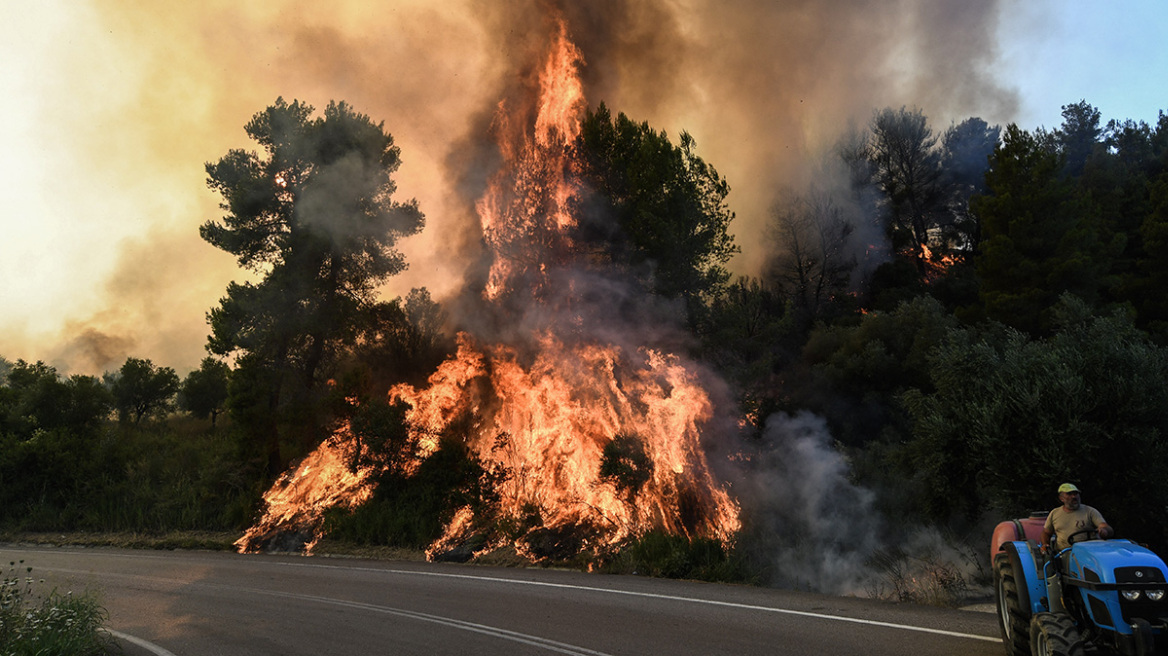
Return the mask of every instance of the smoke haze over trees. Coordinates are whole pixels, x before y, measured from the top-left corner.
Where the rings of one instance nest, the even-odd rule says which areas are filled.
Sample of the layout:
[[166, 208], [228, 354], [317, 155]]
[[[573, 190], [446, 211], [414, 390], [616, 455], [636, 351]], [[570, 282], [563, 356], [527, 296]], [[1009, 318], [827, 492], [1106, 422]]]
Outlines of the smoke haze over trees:
[[[327, 8], [289, 0], [251, 7], [217, 1], [184, 7], [129, 7], [101, 1], [73, 7], [61, 19], [70, 39], [49, 38], [44, 51], [29, 47], [57, 85], [36, 86], [37, 107], [68, 107], [72, 99], [56, 89], [91, 89], [92, 120], [67, 126], [50, 112], [36, 114], [37, 152], [67, 156], [66, 165], [43, 172], [49, 180], [68, 180], [77, 193], [56, 195], [44, 217], [44, 230], [76, 234], [77, 242], [43, 240], [43, 258], [0, 257], [0, 265], [43, 267], [55, 256], [50, 276], [5, 269], [12, 300], [31, 310], [0, 324], [0, 348], [11, 358], [42, 359], [65, 371], [100, 375], [132, 356], [167, 363], [181, 373], [195, 368], [205, 355], [201, 318], [237, 274], [233, 257], [207, 247], [192, 231], [214, 214], [219, 199], [200, 185], [202, 164], [239, 145], [239, 127], [275, 97], [298, 98], [319, 108], [339, 97], [388, 123], [407, 157], [397, 176], [402, 194], [425, 208], [430, 228], [399, 244], [412, 268], [389, 282], [388, 298], [425, 286], [441, 301], [460, 288], [478, 238], [465, 199], [475, 199], [483, 171], [469, 172], [503, 90], [529, 74], [524, 61], [545, 27], [541, 3], [533, 0], [492, 5], [454, 0], [438, 10], [428, 3], [343, 1]], [[996, 31], [1015, 9], [1010, 3], [904, 2], [885, 4], [798, 1], [722, 3], [704, 1], [687, 3], [609, 1], [562, 5], [587, 63], [583, 71], [590, 98], [675, 136], [685, 129], [734, 189], [726, 201], [737, 216], [732, 230], [743, 251], [728, 264], [734, 275], [758, 275], [767, 261], [761, 240], [777, 184], [805, 187], [807, 161], [832, 146], [841, 128], [868, 123], [873, 107], [925, 107], [938, 130], [972, 114], [999, 125], [1017, 116], [1019, 93], [994, 78], [1000, 54]], [[103, 52], [109, 67], [92, 67], [93, 52]], [[85, 221], [63, 227], [64, 217], [85, 217]]]

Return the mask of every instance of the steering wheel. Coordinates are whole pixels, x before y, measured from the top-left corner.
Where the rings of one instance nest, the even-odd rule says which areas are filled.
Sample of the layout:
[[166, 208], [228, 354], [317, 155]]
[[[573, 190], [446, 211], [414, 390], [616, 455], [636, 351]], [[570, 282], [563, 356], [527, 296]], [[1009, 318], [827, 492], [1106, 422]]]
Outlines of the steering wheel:
[[1090, 529], [1081, 529], [1070, 534], [1067, 538], [1067, 547], [1071, 546], [1075, 542], [1074, 538], [1081, 534], [1087, 535], [1089, 540], [1092, 533], [1096, 538], [1101, 539], [1097, 529], [1092, 528]]

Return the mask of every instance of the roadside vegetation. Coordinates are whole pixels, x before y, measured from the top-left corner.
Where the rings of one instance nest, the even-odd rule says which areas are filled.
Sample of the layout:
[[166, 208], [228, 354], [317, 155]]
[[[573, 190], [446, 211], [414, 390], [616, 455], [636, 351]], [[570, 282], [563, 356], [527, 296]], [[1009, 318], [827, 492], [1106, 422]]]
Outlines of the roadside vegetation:
[[55, 589], [43, 594], [44, 581], [34, 578], [32, 569], [22, 562], [10, 562], [0, 582], [0, 654], [7, 656], [103, 656], [113, 647], [109, 636], [100, 630], [106, 618], [106, 614], [95, 594], [87, 592], [81, 594], [61, 593]]
[[[894, 544], [923, 526], [952, 537], [966, 557], [869, 548], [853, 526], [824, 538], [811, 518], [801, 524], [782, 514], [798, 495], [781, 485], [742, 503], [748, 527], [734, 546], [653, 533], [578, 565], [613, 572], [764, 583], [799, 579], [768, 556], [778, 549], [854, 550], [884, 577], [869, 593], [902, 600], [948, 604], [979, 586], [987, 524], [1052, 506], [1057, 483], [1076, 480], [1124, 536], [1166, 552], [1168, 529], [1159, 519], [1168, 503], [1168, 387], [1168, 122], [1109, 121], [1085, 101], [1063, 106], [1064, 123], [1053, 130], [990, 126], [976, 116], [936, 133], [920, 109], [877, 110], [866, 131], [840, 143], [819, 187], [776, 190], [763, 274], [732, 280], [722, 265], [735, 250], [725, 203], [728, 184], [695, 155], [688, 136], [675, 148], [664, 134], [601, 107], [588, 115], [575, 149], [593, 193], [582, 210], [619, 219], [614, 230], [581, 233], [594, 262], [636, 274], [645, 292], [683, 309], [693, 353], [726, 380], [745, 424], [740, 441], [713, 447], [745, 454], [743, 468], [783, 470], [787, 448], [767, 429], [769, 417], [814, 415], [829, 434], [825, 448], [846, 465], [845, 484], [864, 491], [865, 516], [879, 517], [878, 544]], [[456, 427], [417, 469], [402, 469], [402, 414], [378, 400], [396, 383], [420, 384], [454, 348], [446, 311], [421, 288], [402, 298], [380, 301], [373, 290], [404, 265], [394, 240], [420, 230], [423, 216], [414, 202], [391, 200], [399, 153], [383, 127], [339, 102], [315, 118], [311, 106], [279, 100], [246, 126], [264, 152], [233, 151], [207, 168], [212, 187], [223, 194], [226, 218], [203, 225], [202, 236], [264, 279], [231, 287], [210, 316], [209, 357], [185, 375], [136, 357], [101, 377], [65, 374], [42, 362], [0, 360], [0, 536], [105, 535], [139, 545], [220, 547], [252, 523], [262, 494], [278, 475], [343, 424], [350, 426], [361, 457], [385, 465], [375, 493], [366, 505], [328, 513], [326, 544], [365, 550], [424, 550], [461, 506], [492, 503], [492, 475], [464, 448]], [[313, 176], [339, 158], [338, 143], [356, 181], [352, 198], [315, 199], [312, 210], [341, 213], [326, 236], [288, 201], [313, 192]], [[596, 478], [635, 491], [650, 466], [632, 440], [613, 440], [611, 459]], [[538, 512], [497, 518], [484, 530], [499, 535], [538, 528]], [[836, 508], [862, 503], [825, 499], [821, 520]], [[685, 225], [677, 226], [672, 206], [686, 207]]]

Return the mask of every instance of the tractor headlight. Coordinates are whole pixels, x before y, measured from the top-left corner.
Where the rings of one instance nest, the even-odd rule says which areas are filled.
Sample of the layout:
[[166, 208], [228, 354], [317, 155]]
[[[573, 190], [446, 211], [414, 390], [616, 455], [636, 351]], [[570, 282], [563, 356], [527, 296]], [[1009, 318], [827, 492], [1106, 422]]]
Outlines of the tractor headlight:
[[1145, 592], [1146, 595], [1149, 600], [1155, 602], [1161, 601], [1164, 597], [1166, 591], [1158, 589], [1156, 590], [1149, 590]]
[[1124, 590], [1120, 592], [1125, 600], [1133, 602], [1139, 599], [1140, 595], [1140, 590]]

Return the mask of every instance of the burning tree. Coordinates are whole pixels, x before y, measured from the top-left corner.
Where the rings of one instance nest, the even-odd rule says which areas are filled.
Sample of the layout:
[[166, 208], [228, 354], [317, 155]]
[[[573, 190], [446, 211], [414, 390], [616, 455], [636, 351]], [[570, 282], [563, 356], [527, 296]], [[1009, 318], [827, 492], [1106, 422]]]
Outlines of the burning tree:
[[209, 186], [223, 195], [224, 218], [204, 224], [199, 231], [206, 241], [236, 256], [240, 265], [263, 276], [259, 283], [231, 283], [223, 300], [208, 315], [212, 331], [207, 349], [219, 355], [239, 355], [233, 404], [237, 418], [263, 443], [271, 476], [284, 469], [280, 418], [295, 410], [308, 442], [313, 434], [312, 396], [321, 381], [320, 371], [341, 345], [351, 342], [362, 317], [376, 313], [382, 304], [375, 300], [375, 287], [406, 267], [403, 257], [394, 249], [397, 239], [420, 231], [424, 217], [413, 200], [402, 204], [391, 199], [396, 187], [391, 176], [400, 164], [400, 151], [383, 127], [343, 103], [330, 103], [322, 117], [312, 118], [313, 107], [300, 102], [287, 103], [281, 98], [246, 124], [247, 134], [264, 148], [264, 155], [235, 149], [207, 168]]
[[[479, 462], [494, 482], [491, 508], [469, 505], [459, 508], [429, 552], [433, 558], [454, 551], [469, 556], [506, 545], [533, 559], [604, 551], [651, 530], [730, 541], [740, 526], [737, 504], [715, 478], [702, 445], [703, 433], [718, 411], [697, 367], [671, 351], [658, 337], [665, 332], [644, 283], [630, 284], [630, 266], [644, 264], [651, 236], [633, 235], [625, 242], [643, 250], [639, 257], [612, 257], [579, 221], [588, 164], [579, 159], [581, 126], [586, 106], [578, 71], [583, 62], [562, 21], [557, 21], [538, 75], [538, 87], [523, 107], [500, 103], [492, 128], [502, 162], [476, 206], [491, 265], [477, 294], [482, 323], [493, 327], [459, 335], [457, 353], [438, 367], [424, 388], [401, 383], [389, 391], [390, 404], [404, 404], [410, 456], [400, 467], [409, 472], [454, 440]], [[367, 495], [367, 471], [352, 467], [343, 482], [319, 466], [355, 444], [346, 427], [268, 493], [268, 515], [237, 543], [242, 550], [257, 550], [278, 532], [319, 531], [320, 506], [339, 502], [336, 490], [344, 487], [343, 504], [351, 504]], [[719, 280], [718, 265], [734, 251], [725, 229], [730, 216], [724, 209], [725, 182], [690, 151], [690, 140], [676, 154], [682, 173], [656, 190], [677, 201], [682, 195], [667, 186], [685, 183], [705, 204], [683, 215], [710, 255], [696, 268], [698, 279]], [[610, 226], [613, 234], [633, 228], [632, 219]], [[627, 195], [613, 205], [636, 215]], [[659, 143], [664, 137], [650, 132], [644, 143]], [[500, 525], [524, 527], [519, 532], [496, 530]]]

